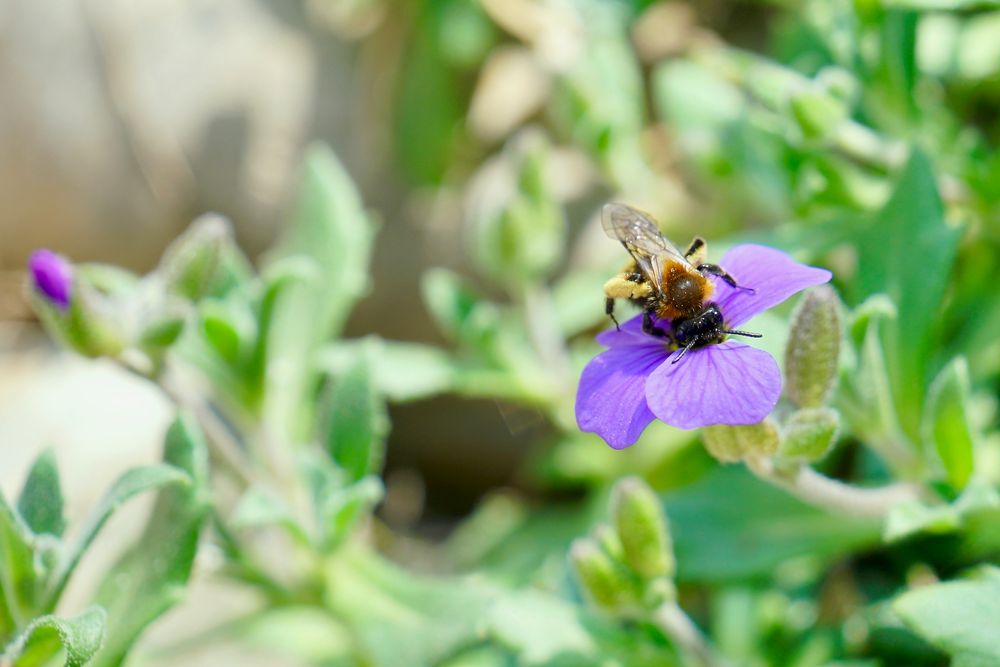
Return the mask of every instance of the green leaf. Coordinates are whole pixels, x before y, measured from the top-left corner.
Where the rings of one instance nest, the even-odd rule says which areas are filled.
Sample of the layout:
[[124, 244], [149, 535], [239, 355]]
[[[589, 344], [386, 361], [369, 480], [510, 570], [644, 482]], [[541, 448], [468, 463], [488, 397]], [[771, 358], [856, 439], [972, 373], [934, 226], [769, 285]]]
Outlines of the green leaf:
[[884, 528], [884, 541], [889, 542], [896, 541], [920, 532], [933, 533], [948, 533], [958, 530], [969, 520], [997, 510], [1000, 506], [1000, 494], [990, 483], [971, 481], [962, 493], [952, 504], [927, 505], [918, 501], [903, 502], [892, 508], [886, 520]]
[[901, 426], [914, 442], [918, 441], [925, 390], [928, 383], [928, 363], [932, 358], [939, 332], [938, 327], [944, 294], [955, 255], [960, 229], [947, 226], [934, 172], [928, 158], [918, 150], [914, 150], [896, 185], [893, 195], [882, 211], [873, 218], [868, 229], [859, 242], [859, 262], [866, 270], [859, 272], [859, 281], [864, 295], [886, 292], [898, 308], [898, 317], [886, 323], [884, 339], [895, 404]]
[[387, 430], [387, 418], [383, 404], [375, 392], [367, 362], [362, 357], [343, 375], [336, 380], [328, 399], [326, 441], [331, 458], [345, 471], [351, 481], [359, 480], [370, 472], [377, 472], [381, 467], [383, 455], [383, 439]]
[[384, 487], [380, 477], [369, 475], [349, 486], [330, 492], [323, 500], [319, 508], [324, 529], [323, 548], [329, 550], [345, 542], [354, 527], [364, 515], [368, 514], [384, 496]]
[[307, 152], [297, 208], [288, 233], [266, 261], [267, 268], [284, 259], [293, 257], [310, 259], [318, 271], [314, 279], [290, 285], [277, 303], [269, 332], [267, 366], [281, 371], [268, 374], [267, 400], [269, 417], [289, 429], [289, 435], [305, 438], [310, 422], [307, 416], [300, 413], [313, 403], [310, 393], [315, 387], [313, 356], [318, 346], [339, 333], [355, 303], [368, 289], [368, 270], [375, 229], [364, 210], [360, 196], [348, 173], [330, 150], [324, 146], [314, 146]]
[[100, 586], [96, 598], [108, 611], [108, 640], [95, 659], [96, 667], [119, 665], [143, 629], [181, 599], [190, 574], [196, 551], [201, 527], [208, 508], [207, 449], [202, 435], [190, 417], [181, 414], [169, 428], [165, 441], [163, 460], [168, 467], [179, 469], [190, 480], [189, 484], [171, 486], [161, 490], [142, 535], [107, 574]]
[[345, 374], [362, 354], [369, 365], [373, 384], [377, 392], [393, 402], [403, 402], [421, 399], [440, 394], [452, 389], [456, 381], [457, 365], [447, 353], [438, 348], [423, 344], [385, 340], [375, 337], [368, 337], [359, 340], [339, 341], [326, 346], [319, 355], [318, 362], [324, 370], [335, 376]]
[[974, 439], [973, 430], [966, 412], [966, 406], [970, 397], [968, 368], [964, 358], [958, 357], [945, 367], [931, 385], [924, 414], [924, 426], [923, 430], [925, 441], [933, 444], [944, 466], [949, 483], [956, 489], [963, 489], [973, 472]]
[[[664, 500], [678, 563], [678, 578], [683, 581], [727, 581], [770, 576], [776, 566], [789, 559], [808, 557], [819, 566], [837, 557], [878, 543], [880, 538], [878, 522], [832, 515], [805, 504], [784, 492], [755, 478], [742, 467], [727, 466], [718, 468], [695, 483], [678, 492], [667, 495]], [[731, 556], [739, 552], [739, 559]]]
[[234, 529], [249, 529], [273, 526], [281, 526], [294, 538], [304, 545], [310, 542], [308, 532], [298, 523], [286, 504], [271, 490], [255, 486], [247, 490], [240, 499], [229, 522], [229, 526]]
[[547, 595], [539, 591], [525, 590], [500, 595], [489, 608], [484, 620], [487, 634], [514, 652], [518, 657], [518, 664], [527, 667], [553, 664], [557, 657], [572, 654], [587, 656], [595, 655], [597, 651], [594, 640], [580, 618], [582, 613], [580, 608], [552, 595]]
[[994, 8], [1000, 7], [1000, 1], [996, 0], [880, 0], [884, 7], [894, 7], [924, 11], [961, 11]]
[[13, 631], [27, 623], [37, 608], [36, 599], [36, 589], [38, 577], [34, 563], [35, 540], [28, 527], [0, 494], [0, 638], [9, 637]]
[[[466, 286], [463, 280], [451, 270], [435, 268], [428, 271], [423, 277], [421, 288], [424, 301], [431, 315], [442, 332], [451, 339], [468, 340], [475, 329], [486, 320], [496, 319], [495, 308]], [[494, 317], [483, 317], [487, 312]]]
[[6, 650], [3, 657], [14, 667], [32, 667], [51, 664], [50, 660], [61, 650], [65, 651], [65, 667], [82, 667], [90, 662], [104, 641], [106, 613], [101, 607], [95, 605], [90, 607], [77, 616], [68, 618], [49, 615], [36, 618]]
[[895, 600], [892, 607], [909, 628], [935, 646], [952, 655], [955, 660], [954, 665], [1000, 665], [1000, 642], [996, 641], [1000, 633], [1000, 581], [992, 579], [977, 581], [961, 581], [936, 584], [907, 592]]
[[17, 504], [18, 512], [29, 528], [36, 534], [46, 533], [57, 537], [61, 536], [65, 528], [65, 519], [63, 513], [63, 500], [57, 466], [52, 450], [47, 449], [37, 457], [28, 475]]
[[328, 570], [327, 606], [335, 616], [344, 620], [354, 635], [367, 664], [377, 667], [432, 667], [479, 636], [479, 629], [491, 599], [491, 592], [484, 583], [466, 579], [431, 578], [406, 571], [367, 550], [344, 550]]
[[[550, 149], [544, 135], [534, 132], [524, 132], [509, 143], [500, 158], [484, 167], [474, 182], [481, 187], [473, 187], [468, 222], [471, 253], [478, 269], [513, 292], [519, 291], [526, 285], [545, 279], [559, 261], [564, 251], [566, 224], [562, 209], [553, 194], [545, 176]], [[496, 182], [510, 181], [509, 187], [498, 189]]]
[[171, 485], [188, 486], [191, 480], [184, 471], [174, 466], [165, 464], [157, 464], [130, 469], [120, 476], [102, 498], [75, 539], [67, 549], [64, 557], [60, 562], [51, 582], [45, 607], [48, 611], [55, 606], [72, 573], [79, 561], [108, 519], [121, 505], [138, 494]]

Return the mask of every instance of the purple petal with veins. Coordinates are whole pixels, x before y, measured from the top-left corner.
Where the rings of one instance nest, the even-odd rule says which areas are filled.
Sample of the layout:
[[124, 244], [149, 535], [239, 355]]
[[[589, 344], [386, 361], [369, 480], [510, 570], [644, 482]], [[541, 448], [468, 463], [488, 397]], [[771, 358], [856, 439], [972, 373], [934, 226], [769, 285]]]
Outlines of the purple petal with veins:
[[646, 399], [648, 407], [658, 419], [682, 429], [690, 429], [717, 424], [753, 424], [762, 421], [776, 405], [781, 391], [781, 375], [776, 362], [767, 352], [739, 343], [728, 341], [689, 352], [680, 363], [663, 363], [651, 373], [646, 383]]
[[663, 344], [650, 337], [643, 335], [654, 344], [615, 346], [594, 358], [585, 369], [581, 378], [576, 399], [576, 413], [578, 424], [581, 430], [598, 434], [613, 448], [619, 449], [634, 443], [645, 428], [655, 417], [646, 404], [646, 381], [651, 372], [664, 361], [669, 353]]
[[732, 247], [718, 264], [731, 274], [739, 285], [753, 288], [753, 291], [731, 287], [719, 278], [713, 277], [716, 288], [714, 299], [721, 309], [727, 328], [737, 328], [758, 314], [779, 304], [803, 289], [828, 282], [832, 274], [827, 270], [800, 264], [783, 252], [761, 245], [745, 244]]

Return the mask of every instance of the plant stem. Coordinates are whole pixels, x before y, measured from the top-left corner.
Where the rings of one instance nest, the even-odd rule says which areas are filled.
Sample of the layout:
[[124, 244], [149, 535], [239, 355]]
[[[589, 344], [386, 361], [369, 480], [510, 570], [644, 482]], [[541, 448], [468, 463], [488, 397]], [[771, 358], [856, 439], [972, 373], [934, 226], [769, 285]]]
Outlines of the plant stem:
[[753, 458], [746, 461], [747, 466], [758, 478], [781, 487], [805, 502], [837, 513], [863, 517], [884, 517], [899, 502], [919, 500], [921, 494], [918, 485], [907, 483], [898, 483], [876, 488], [859, 488], [824, 476], [807, 466], [800, 466], [788, 472], [778, 470], [770, 458]]
[[169, 367], [161, 368], [155, 373], [144, 370], [145, 366], [124, 358], [117, 358], [119, 365], [127, 371], [155, 384], [177, 408], [182, 408], [190, 411], [206, 434], [213, 454], [221, 462], [246, 486], [254, 485], [257, 477], [243, 453], [242, 447], [229, 428], [214, 410], [206, 399], [201, 398], [195, 390], [183, 386]]
[[176, 406], [190, 411], [204, 430], [218, 459], [248, 487], [256, 482], [256, 475], [244, 456], [242, 447], [232, 432], [207, 401], [196, 396], [194, 392], [188, 390], [179, 384], [175, 377], [165, 372], [158, 380], [157, 384]]
[[724, 659], [717, 655], [697, 626], [675, 602], [665, 602], [653, 612], [652, 621], [671, 641], [692, 659], [700, 667], [724, 667], [728, 664]]

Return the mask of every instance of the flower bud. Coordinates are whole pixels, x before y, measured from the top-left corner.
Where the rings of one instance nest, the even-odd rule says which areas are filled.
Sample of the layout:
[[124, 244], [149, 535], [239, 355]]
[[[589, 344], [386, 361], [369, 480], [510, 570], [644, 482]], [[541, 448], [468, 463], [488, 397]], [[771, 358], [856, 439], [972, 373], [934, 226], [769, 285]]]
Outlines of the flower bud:
[[628, 572], [618, 564], [591, 538], [579, 538], [572, 543], [569, 556], [571, 565], [576, 578], [587, 598], [597, 606], [609, 611], [623, 611], [638, 604], [638, 586], [634, 578], [629, 576]]
[[749, 456], [755, 457], [772, 455], [779, 449], [780, 436], [773, 420], [767, 419], [757, 424], [749, 425], [714, 425], [703, 428], [703, 438], [707, 451], [721, 463], [731, 463], [740, 461]]
[[72, 264], [62, 256], [47, 249], [42, 248], [35, 251], [29, 259], [29, 268], [34, 290], [62, 311], [66, 311], [69, 307], [73, 281]]
[[808, 462], [816, 461], [824, 457], [835, 443], [839, 427], [839, 414], [831, 409], [822, 407], [820, 408], [803, 408], [793, 413], [784, 424], [783, 437], [780, 449], [780, 453], [783, 458]]
[[593, 538], [601, 547], [606, 554], [615, 561], [624, 562], [625, 558], [624, 547], [618, 534], [610, 525], [604, 524], [600, 524], [592, 531]]
[[635, 572], [646, 578], [673, 577], [675, 565], [666, 517], [658, 497], [644, 481], [637, 477], [629, 477], [617, 483], [612, 493], [612, 514], [615, 527], [623, 548], [624, 560]]
[[836, 380], [841, 338], [841, 322], [839, 301], [832, 288], [821, 286], [807, 292], [798, 305], [793, 316], [785, 357], [786, 394], [793, 402], [802, 407], [819, 407], [825, 402]]
[[35, 311], [50, 333], [69, 347], [87, 357], [117, 356], [126, 346], [126, 325], [120, 315], [115, 295], [103, 292], [90, 276], [90, 268], [96, 276], [101, 273], [99, 265], [74, 266], [64, 258], [48, 251], [39, 250], [30, 259], [31, 284], [28, 297]]
[[196, 300], [204, 296], [209, 290], [218, 273], [225, 246], [232, 242], [232, 233], [228, 221], [222, 216], [215, 214], [205, 214], [196, 219], [187, 230], [166, 249], [159, 268], [168, 291], [187, 299]]

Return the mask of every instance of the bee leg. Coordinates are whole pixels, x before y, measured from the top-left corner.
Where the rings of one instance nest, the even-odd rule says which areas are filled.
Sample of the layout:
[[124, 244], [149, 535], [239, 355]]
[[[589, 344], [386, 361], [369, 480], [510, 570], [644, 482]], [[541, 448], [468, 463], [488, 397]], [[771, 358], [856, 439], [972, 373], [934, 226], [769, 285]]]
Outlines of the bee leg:
[[620, 326], [618, 320], [615, 318], [613, 313], [615, 302], [614, 298], [606, 298], [605, 307], [606, 313], [612, 320], [616, 326], [616, 330], [620, 331]]
[[667, 332], [660, 328], [655, 326], [653, 319], [652, 312], [648, 310], [643, 312], [642, 330], [644, 333], [661, 338], [670, 339], [670, 336]]
[[690, 262], [700, 264], [705, 257], [705, 248], [706, 244], [703, 238], [695, 236], [684, 256]]
[[688, 345], [681, 349], [680, 354], [675, 358], [671, 361], [671, 364], [679, 363], [686, 354], [694, 345], [696, 341], [691, 341]]
[[714, 275], [719, 277], [733, 288], [742, 289], [753, 293], [756, 291], [752, 288], [746, 287], [737, 284], [736, 280], [727, 272], [721, 267], [715, 264], [704, 263], [697, 266], [697, 270], [701, 273]]

